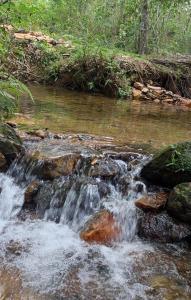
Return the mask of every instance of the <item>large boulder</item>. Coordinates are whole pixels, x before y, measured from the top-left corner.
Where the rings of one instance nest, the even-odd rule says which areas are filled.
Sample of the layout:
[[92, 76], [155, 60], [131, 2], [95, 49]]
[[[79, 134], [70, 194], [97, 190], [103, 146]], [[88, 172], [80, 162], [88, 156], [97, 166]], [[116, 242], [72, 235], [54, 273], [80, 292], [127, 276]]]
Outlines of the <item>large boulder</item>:
[[81, 239], [89, 243], [96, 243], [100, 244], [109, 245], [118, 239], [120, 234], [120, 229], [112, 213], [106, 210], [102, 210], [94, 215], [85, 225], [83, 230], [81, 231], [80, 235]]
[[187, 223], [191, 224], [191, 182], [187, 183], [184, 183], [180, 184], [175, 187], [174, 188], [170, 194], [167, 204], [167, 209], [168, 213], [180, 220]]
[[4, 156], [9, 164], [12, 160], [16, 158], [16, 157], [22, 149], [22, 142], [20, 138], [17, 134], [15, 130], [10, 126], [9, 125], [0, 123], [0, 151]]
[[139, 218], [138, 225], [138, 235], [147, 239], [162, 242], [178, 242], [182, 240], [190, 239], [191, 235], [191, 229], [189, 225], [183, 223], [177, 222], [166, 213], [164, 212], [158, 214], [151, 212], [147, 213], [145, 213]]
[[171, 188], [178, 184], [183, 182], [187, 182], [191, 181], [191, 142], [185, 142], [170, 146], [161, 153], [153, 158], [143, 169], [141, 173], [142, 177], [155, 184], [160, 185]]

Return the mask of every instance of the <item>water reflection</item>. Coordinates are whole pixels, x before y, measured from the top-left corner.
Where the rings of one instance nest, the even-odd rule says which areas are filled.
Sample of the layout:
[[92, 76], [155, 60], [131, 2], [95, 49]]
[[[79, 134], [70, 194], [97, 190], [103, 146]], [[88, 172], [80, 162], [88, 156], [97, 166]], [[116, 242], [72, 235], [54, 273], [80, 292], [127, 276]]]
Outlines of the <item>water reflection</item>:
[[154, 147], [159, 147], [180, 141], [190, 140], [191, 130], [191, 111], [185, 111], [181, 108], [166, 106], [162, 106], [157, 104], [113, 99], [104, 97], [99, 95], [95, 96], [83, 93], [69, 91], [57, 88], [40, 86], [32, 86], [30, 87], [35, 99], [35, 104], [31, 104], [27, 99], [23, 100], [21, 112], [30, 114], [35, 121], [36, 126], [49, 129], [49, 131], [67, 133], [65, 132], [82, 133], [86, 133], [100, 135], [110, 136], [122, 142], [151, 143]]

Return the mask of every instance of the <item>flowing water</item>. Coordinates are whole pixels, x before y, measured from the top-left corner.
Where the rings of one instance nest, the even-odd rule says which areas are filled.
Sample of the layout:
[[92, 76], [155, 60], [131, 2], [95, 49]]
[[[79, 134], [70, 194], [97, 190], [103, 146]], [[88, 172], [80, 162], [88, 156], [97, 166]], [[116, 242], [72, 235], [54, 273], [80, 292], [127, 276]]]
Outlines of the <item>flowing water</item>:
[[[181, 245], [152, 243], [139, 239], [137, 235], [137, 228], [138, 212], [134, 205], [134, 201], [147, 193], [147, 188], [139, 178], [140, 170], [148, 158], [140, 153], [129, 170], [129, 163], [115, 159], [120, 171], [116, 182], [109, 180], [104, 182], [110, 192], [103, 195], [99, 193], [99, 186], [103, 183], [103, 179], [96, 178], [92, 181], [85, 175], [83, 167], [72, 179], [66, 194], [69, 178], [63, 177], [53, 182], [55, 186], [51, 185], [48, 193], [40, 203], [39, 209], [41, 216], [40, 220], [30, 212], [23, 217], [21, 211], [24, 200], [24, 192], [29, 182], [35, 178], [32, 172], [34, 166], [25, 159], [20, 159], [12, 165], [6, 174], [0, 174], [0, 299], [57, 299], [74, 300], [78, 299], [115, 300], [130, 300], [149, 299], [154, 300], [191, 299], [191, 255], [189, 250]], [[124, 140], [139, 142], [148, 142], [153, 139], [155, 146], [181, 140], [189, 139], [190, 131], [190, 112], [175, 112], [172, 108], [169, 112], [164, 109], [146, 105], [142, 108], [136, 104], [132, 106], [126, 102], [68, 92], [56, 91], [39, 87], [34, 90], [36, 101], [36, 106], [32, 106], [26, 101], [24, 111], [30, 114], [37, 125], [47, 127], [52, 131], [63, 132], [70, 131], [109, 135]], [[85, 221], [102, 208], [112, 211], [122, 228], [122, 233], [119, 240], [110, 247], [102, 245], [88, 244], [79, 238], [79, 232], [83, 226]], [[122, 192], [120, 182], [128, 172], [129, 177], [128, 188], [127, 192]], [[46, 208], [46, 199], [51, 196], [50, 205]]]

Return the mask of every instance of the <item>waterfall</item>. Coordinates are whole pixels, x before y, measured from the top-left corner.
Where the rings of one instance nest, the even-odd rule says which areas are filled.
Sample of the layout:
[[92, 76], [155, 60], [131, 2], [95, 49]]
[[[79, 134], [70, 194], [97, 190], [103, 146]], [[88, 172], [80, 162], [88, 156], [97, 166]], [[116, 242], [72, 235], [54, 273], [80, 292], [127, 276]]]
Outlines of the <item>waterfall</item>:
[[8, 221], [16, 216], [20, 211], [22, 207], [24, 198], [24, 190], [16, 184], [15, 185], [14, 179], [6, 174], [0, 174], [0, 221], [1, 231], [6, 222]]

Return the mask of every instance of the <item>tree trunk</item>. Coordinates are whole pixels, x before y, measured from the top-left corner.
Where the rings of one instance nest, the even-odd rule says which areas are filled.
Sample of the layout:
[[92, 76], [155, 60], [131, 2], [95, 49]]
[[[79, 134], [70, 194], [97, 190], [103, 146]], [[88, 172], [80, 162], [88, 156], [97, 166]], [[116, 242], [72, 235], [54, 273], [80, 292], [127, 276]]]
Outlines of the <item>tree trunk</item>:
[[138, 50], [139, 54], [146, 54], [148, 51], [148, 40], [149, 22], [149, 13], [148, 4], [148, 0], [143, 0], [142, 6], [140, 27], [139, 38], [139, 48]]

